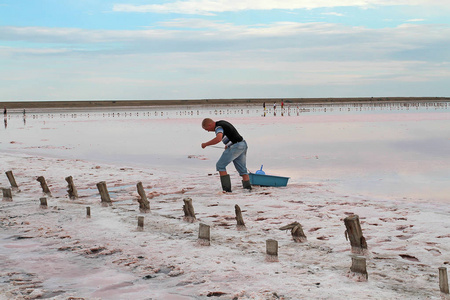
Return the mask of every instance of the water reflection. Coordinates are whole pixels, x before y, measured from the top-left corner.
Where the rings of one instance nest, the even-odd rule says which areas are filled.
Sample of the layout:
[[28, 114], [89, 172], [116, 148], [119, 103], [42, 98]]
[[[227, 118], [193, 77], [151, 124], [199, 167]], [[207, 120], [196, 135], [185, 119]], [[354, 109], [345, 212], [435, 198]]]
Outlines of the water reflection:
[[260, 105], [242, 105], [238, 106], [226, 105], [197, 106], [157, 107], [92, 109], [45, 109], [36, 110], [29, 109], [28, 113], [24, 110], [10, 110], [7, 115], [6, 110], [4, 111], [5, 123], [5, 129], [7, 126], [7, 117], [13, 122], [20, 117], [22, 117], [24, 126], [27, 122], [26, 117], [30, 117], [30, 121], [43, 120], [54, 120], [58, 121], [67, 119], [84, 121], [88, 120], [113, 119], [173, 119], [215, 117], [255, 117], [259, 116], [266, 117], [298, 117], [304, 115], [314, 115], [333, 114], [338, 115], [360, 113], [413, 112], [438, 111], [438, 110], [445, 111], [449, 110], [449, 102], [422, 102], [356, 103], [332, 103], [302, 104], [290, 103], [286, 101], [281, 108], [277, 108], [277, 104], [273, 103], [273, 108], [267, 108], [265, 102], [262, 103], [262, 110]]
[[[204, 138], [199, 124], [202, 118], [209, 117], [216, 119], [234, 119], [241, 123], [239, 127], [246, 139], [251, 142], [248, 159], [249, 170], [264, 163], [272, 173], [291, 177], [293, 182], [337, 182], [351, 186], [353, 191], [383, 191], [391, 195], [395, 193], [416, 195], [438, 198], [450, 194], [448, 166], [450, 162], [449, 117], [449, 102], [385, 103], [334, 103], [302, 105], [286, 102], [283, 108], [264, 104], [234, 106], [228, 105], [160, 107], [99, 109], [57, 109], [17, 111], [11, 110], [4, 120], [5, 129], [2, 135], [2, 151], [20, 152], [105, 161], [116, 161], [183, 170], [200, 169], [210, 171], [211, 161], [199, 161], [185, 159], [190, 154], [217, 157], [215, 148], [203, 150], [198, 146]], [[427, 187], [421, 187], [421, 182], [426, 182]], [[402, 122], [386, 122], [394, 120]]]

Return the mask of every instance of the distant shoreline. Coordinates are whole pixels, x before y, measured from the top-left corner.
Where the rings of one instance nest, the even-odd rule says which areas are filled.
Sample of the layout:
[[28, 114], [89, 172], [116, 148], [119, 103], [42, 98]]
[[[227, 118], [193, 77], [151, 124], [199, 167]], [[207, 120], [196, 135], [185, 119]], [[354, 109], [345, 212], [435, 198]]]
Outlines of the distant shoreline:
[[0, 108], [6, 107], [8, 109], [47, 108], [91, 108], [116, 107], [160, 106], [203, 105], [211, 104], [216, 105], [257, 104], [261, 104], [266, 101], [266, 105], [270, 105], [274, 102], [280, 103], [282, 100], [286, 103], [305, 104], [336, 103], [361, 103], [400, 102], [413, 102], [436, 101], [450, 101], [450, 97], [357, 97], [353, 98], [259, 98], [237, 99], [208, 99], [186, 100], [95, 100], [41, 101], [0, 101]]

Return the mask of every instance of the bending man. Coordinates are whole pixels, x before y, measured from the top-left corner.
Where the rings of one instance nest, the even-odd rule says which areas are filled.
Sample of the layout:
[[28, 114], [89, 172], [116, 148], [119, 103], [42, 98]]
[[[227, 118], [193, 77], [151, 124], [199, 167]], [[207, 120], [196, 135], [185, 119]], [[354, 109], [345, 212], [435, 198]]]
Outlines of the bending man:
[[224, 192], [231, 192], [231, 185], [230, 176], [227, 174], [226, 167], [229, 163], [233, 162], [236, 169], [242, 177], [243, 188], [252, 190], [246, 165], [246, 155], [248, 147], [246, 142], [233, 125], [227, 121], [221, 120], [216, 122], [209, 118], [205, 118], [202, 123], [202, 128], [208, 131], [215, 131], [216, 137], [205, 143], [200, 144], [202, 148], [217, 144], [222, 141], [225, 145], [225, 149], [220, 158], [216, 164], [217, 171], [219, 171], [222, 188]]

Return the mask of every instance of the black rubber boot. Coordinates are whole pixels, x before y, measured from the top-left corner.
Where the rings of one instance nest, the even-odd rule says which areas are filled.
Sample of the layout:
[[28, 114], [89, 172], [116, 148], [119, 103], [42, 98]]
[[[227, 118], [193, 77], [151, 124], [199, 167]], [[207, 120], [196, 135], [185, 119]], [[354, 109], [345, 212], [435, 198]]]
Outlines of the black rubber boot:
[[232, 192], [231, 189], [231, 185], [230, 176], [228, 175], [223, 175], [225, 176], [220, 176], [221, 183], [223, 191], [226, 192]]
[[249, 180], [245, 181], [242, 181], [243, 188], [245, 189], [252, 190], [252, 188], [251, 184]]

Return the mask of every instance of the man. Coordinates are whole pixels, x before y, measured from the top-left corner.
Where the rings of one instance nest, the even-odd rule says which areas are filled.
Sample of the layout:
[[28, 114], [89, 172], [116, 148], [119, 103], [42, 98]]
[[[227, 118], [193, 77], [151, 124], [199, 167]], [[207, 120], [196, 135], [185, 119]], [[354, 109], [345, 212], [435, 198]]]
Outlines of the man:
[[222, 188], [224, 192], [231, 192], [231, 185], [230, 176], [227, 174], [226, 167], [230, 162], [234, 163], [236, 169], [242, 177], [243, 188], [251, 190], [251, 186], [246, 165], [246, 155], [248, 147], [246, 142], [233, 125], [227, 121], [221, 120], [216, 122], [209, 118], [205, 118], [202, 122], [202, 128], [208, 131], [215, 131], [216, 137], [205, 143], [200, 144], [202, 148], [220, 143], [222, 141], [225, 145], [225, 149], [220, 158], [216, 164], [217, 171], [219, 171]]

